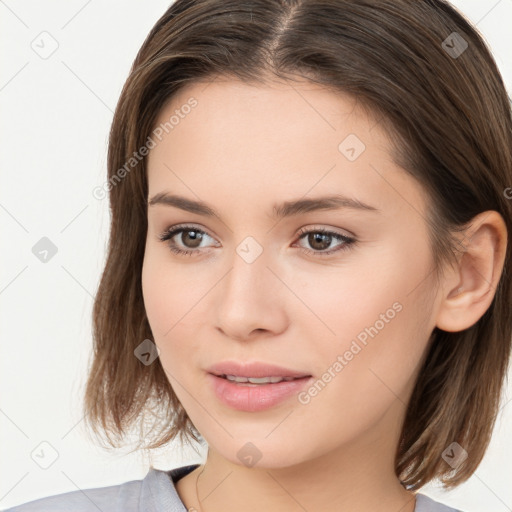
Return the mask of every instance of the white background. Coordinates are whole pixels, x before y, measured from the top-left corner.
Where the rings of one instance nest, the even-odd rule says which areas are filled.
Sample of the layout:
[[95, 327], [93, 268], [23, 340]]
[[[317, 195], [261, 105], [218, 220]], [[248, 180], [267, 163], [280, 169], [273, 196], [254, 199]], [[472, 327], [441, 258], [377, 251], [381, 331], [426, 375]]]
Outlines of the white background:
[[[95, 446], [84, 432], [81, 411], [82, 394], [91, 343], [91, 314], [93, 299], [103, 265], [109, 224], [108, 199], [98, 200], [92, 197], [93, 188], [105, 182], [107, 137], [114, 109], [131, 64], [146, 35], [168, 6], [169, 1], [73, 0], [36, 1], [0, 0], [0, 55], [1, 154], [0, 223], [2, 230], [2, 262], [0, 266], [1, 386], [0, 421], [0, 509], [41, 497], [73, 490], [111, 485], [145, 477], [150, 463], [139, 454], [129, 454], [124, 451], [108, 453]], [[489, 450], [473, 478], [448, 494], [432, 483], [420, 491], [467, 512], [504, 512], [512, 510], [512, 400], [512, 388], [509, 384]], [[459, 0], [454, 2], [478, 27], [490, 44], [510, 92], [512, 83], [512, 30], [512, 0]], [[154, 466], [166, 469], [203, 460], [199, 454], [174, 444], [156, 454]], [[30, 456], [42, 441], [52, 444], [59, 456], [48, 469], [41, 469]], [[56, 52], [44, 60], [30, 47], [43, 30], [59, 43]], [[42, 237], [48, 237], [59, 250], [49, 262], [41, 263], [31, 249]], [[45, 457], [51, 457], [51, 449], [45, 448]]]

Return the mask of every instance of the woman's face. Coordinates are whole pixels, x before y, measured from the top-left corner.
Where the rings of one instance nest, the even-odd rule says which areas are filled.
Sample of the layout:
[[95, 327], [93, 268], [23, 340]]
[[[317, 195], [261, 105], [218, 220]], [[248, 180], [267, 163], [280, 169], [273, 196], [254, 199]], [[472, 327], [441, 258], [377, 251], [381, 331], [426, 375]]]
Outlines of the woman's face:
[[[196, 83], [181, 90], [160, 114], [148, 162], [149, 199], [161, 198], [148, 206], [148, 229], [142, 279], [145, 306], [161, 363], [175, 392], [192, 421], [211, 447], [235, 464], [247, 453], [261, 459], [259, 465], [271, 467], [296, 464], [344, 447], [361, 445], [363, 439], [395, 439], [430, 335], [435, 325], [439, 299], [434, 284], [425, 216], [426, 198], [420, 186], [390, 160], [391, 147], [379, 124], [361, 113], [352, 99], [308, 82], [255, 87], [237, 81], [217, 80], [209, 84]], [[289, 384], [233, 384], [209, 373], [210, 366], [227, 361], [269, 363], [312, 377]], [[186, 229], [163, 241], [158, 236], [178, 226]], [[347, 198], [346, 206], [334, 202], [316, 203], [323, 197]], [[278, 402], [270, 398], [287, 387], [292, 390]], [[162, 200], [162, 194], [184, 197], [182, 202]], [[367, 204], [369, 208], [354, 208], [349, 201]], [[210, 214], [190, 206], [198, 201]], [[304, 200], [302, 209], [289, 206]], [[176, 254], [171, 247], [192, 254]]]

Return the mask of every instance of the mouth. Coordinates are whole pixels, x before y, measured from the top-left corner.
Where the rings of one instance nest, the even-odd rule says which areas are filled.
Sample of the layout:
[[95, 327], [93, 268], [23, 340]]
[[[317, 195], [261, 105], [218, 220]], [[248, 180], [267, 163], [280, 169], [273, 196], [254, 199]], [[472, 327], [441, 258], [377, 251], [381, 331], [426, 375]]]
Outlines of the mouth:
[[286, 401], [290, 400], [305, 388], [312, 380], [312, 375], [288, 376], [270, 376], [256, 377], [240, 376], [223, 373], [216, 374], [207, 372], [207, 383], [217, 400], [232, 409], [244, 412], [259, 412], [273, 408]]
[[286, 382], [298, 380], [309, 379], [312, 375], [307, 375], [296, 377], [283, 377], [279, 376], [261, 377], [247, 377], [231, 375], [223, 374], [211, 374], [217, 377], [224, 379], [230, 382], [242, 385], [251, 385], [255, 386], [272, 384], [276, 384], [282, 382]]

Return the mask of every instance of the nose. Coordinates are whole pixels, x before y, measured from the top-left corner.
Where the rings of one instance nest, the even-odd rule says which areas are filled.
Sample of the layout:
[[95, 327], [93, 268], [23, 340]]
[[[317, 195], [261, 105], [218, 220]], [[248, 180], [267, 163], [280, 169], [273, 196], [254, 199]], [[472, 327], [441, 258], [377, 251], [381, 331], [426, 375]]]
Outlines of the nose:
[[230, 260], [231, 267], [217, 288], [215, 301], [217, 329], [230, 339], [247, 340], [257, 337], [261, 337], [263, 332], [268, 336], [274, 336], [284, 331], [288, 325], [287, 303], [290, 293], [278, 276], [279, 271], [269, 252], [264, 250], [254, 259], [254, 252], [250, 258], [243, 250], [248, 247], [241, 244]]

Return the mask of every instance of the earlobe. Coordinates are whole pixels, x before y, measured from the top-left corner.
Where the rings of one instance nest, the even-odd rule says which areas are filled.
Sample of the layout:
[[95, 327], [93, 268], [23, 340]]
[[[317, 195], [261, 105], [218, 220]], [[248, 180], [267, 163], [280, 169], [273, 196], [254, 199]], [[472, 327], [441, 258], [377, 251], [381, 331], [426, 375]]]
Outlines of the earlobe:
[[486, 211], [475, 217], [466, 231], [462, 242], [465, 248], [458, 265], [446, 278], [445, 285], [443, 290], [444, 296], [439, 307], [436, 327], [448, 332], [458, 332], [473, 326], [484, 314], [490, 306], [494, 298], [497, 286], [501, 277], [506, 253], [507, 239], [507, 230], [504, 220], [497, 211]]

